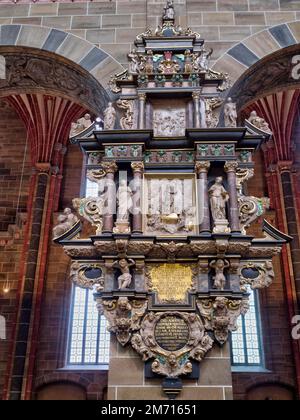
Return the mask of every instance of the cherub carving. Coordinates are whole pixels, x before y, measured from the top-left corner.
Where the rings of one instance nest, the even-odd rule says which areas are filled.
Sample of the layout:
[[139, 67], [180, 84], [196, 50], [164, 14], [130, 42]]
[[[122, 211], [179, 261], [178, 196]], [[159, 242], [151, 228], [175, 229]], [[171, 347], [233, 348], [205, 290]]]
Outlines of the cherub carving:
[[124, 290], [129, 288], [131, 284], [132, 280], [132, 276], [130, 273], [130, 267], [134, 266], [135, 265], [135, 261], [131, 259], [127, 261], [126, 259], [122, 259], [118, 261], [116, 261], [112, 264], [113, 268], [119, 268], [122, 273], [122, 275], [118, 277], [118, 286], [119, 290]]
[[215, 276], [213, 277], [214, 283], [214, 288], [220, 290], [224, 290], [225, 288], [226, 282], [226, 278], [224, 274], [224, 270], [228, 268], [230, 264], [227, 260], [217, 259], [218, 260], [214, 260], [210, 263], [210, 267], [214, 269], [215, 271]]

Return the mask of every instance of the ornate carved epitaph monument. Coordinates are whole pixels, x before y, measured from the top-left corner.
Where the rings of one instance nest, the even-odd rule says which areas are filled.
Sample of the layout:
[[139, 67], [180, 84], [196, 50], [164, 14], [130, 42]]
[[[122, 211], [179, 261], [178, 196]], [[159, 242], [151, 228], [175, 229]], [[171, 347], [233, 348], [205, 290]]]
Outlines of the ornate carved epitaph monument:
[[[94, 288], [96, 304], [108, 321], [109, 329], [118, 342], [113, 358], [121, 360], [120, 346], [135, 349], [144, 364], [142, 387], [160, 377], [164, 393], [174, 399], [185, 385], [185, 379], [193, 380], [200, 399], [204, 387], [201, 374], [201, 362], [206, 363], [214, 349], [225, 345], [231, 332], [237, 330], [237, 319], [248, 311], [248, 288], [262, 288], [270, 286], [274, 275], [272, 259], [290, 239], [265, 221], [262, 227], [263, 235], [257, 239], [247, 234], [247, 229], [268, 208], [268, 199], [245, 196], [244, 185], [254, 174], [253, 155], [260, 144], [270, 138], [271, 132], [248, 122], [247, 128], [238, 127], [236, 106], [231, 99], [223, 100], [230, 85], [229, 75], [210, 70], [209, 62], [212, 51], [207, 50], [199, 34], [175, 25], [174, 2], [168, 1], [163, 13], [161, 25], [137, 36], [134, 49], [128, 56], [130, 60], [129, 70], [112, 77], [110, 83], [112, 100], [105, 111], [104, 130], [96, 130], [85, 137], [75, 136], [72, 140], [77, 142], [87, 157], [89, 179], [97, 188], [98, 196], [74, 199], [74, 207], [80, 218], [61, 219], [61, 225], [55, 228], [55, 241], [63, 246], [67, 255], [72, 259], [71, 280], [80, 287]], [[83, 222], [93, 225], [96, 232], [87, 238], [80, 232]], [[219, 113], [224, 101], [225, 127], [219, 122]], [[130, 369], [123, 360], [122, 376], [130, 375]], [[117, 386], [115, 380], [109, 379], [109, 391]], [[230, 370], [230, 359], [225, 357], [222, 363]], [[108, 396], [115, 399], [118, 393], [112, 391]], [[128, 393], [131, 400], [140, 395]], [[222, 385], [222, 371], [217, 384]], [[115, 368], [111, 362], [111, 378]]]

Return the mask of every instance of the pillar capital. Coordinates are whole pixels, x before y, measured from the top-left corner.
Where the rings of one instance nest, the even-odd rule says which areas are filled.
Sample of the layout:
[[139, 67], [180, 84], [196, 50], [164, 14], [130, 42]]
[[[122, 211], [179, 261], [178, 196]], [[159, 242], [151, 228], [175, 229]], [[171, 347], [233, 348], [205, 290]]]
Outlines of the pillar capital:
[[39, 173], [40, 174], [49, 174], [51, 171], [51, 165], [50, 163], [38, 162], [36, 162], [34, 167], [35, 171]]
[[133, 173], [141, 173], [141, 175], [144, 171], [144, 163], [142, 162], [132, 162], [131, 165], [131, 167], [133, 171]]
[[108, 162], [102, 162], [101, 166], [107, 174], [113, 174], [118, 171], [118, 167], [115, 161], [112, 161]]
[[141, 101], [146, 101], [147, 95], [147, 94], [143, 92], [139, 92], [138, 95], [138, 99]]
[[195, 100], [199, 100], [201, 95], [201, 90], [195, 90], [192, 94], [193, 99]]
[[197, 174], [203, 173], [203, 172], [207, 173], [209, 170], [211, 165], [210, 161], [197, 161], [195, 165], [195, 170]]
[[239, 165], [238, 166], [238, 162], [234, 161], [227, 161], [225, 164], [224, 168], [227, 173], [230, 172], [236, 172]]
[[284, 173], [285, 172], [292, 172], [293, 168], [293, 162], [291, 161], [280, 161], [277, 163], [277, 167], [278, 169], [280, 174]]

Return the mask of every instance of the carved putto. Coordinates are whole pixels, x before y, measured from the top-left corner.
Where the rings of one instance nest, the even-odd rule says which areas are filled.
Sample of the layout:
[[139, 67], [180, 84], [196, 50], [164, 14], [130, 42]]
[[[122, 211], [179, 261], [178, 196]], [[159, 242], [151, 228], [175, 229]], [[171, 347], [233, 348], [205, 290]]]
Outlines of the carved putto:
[[216, 289], [224, 291], [226, 283], [226, 278], [224, 272], [230, 265], [230, 263], [226, 260], [220, 259], [216, 259], [218, 260], [214, 260], [210, 263], [210, 267], [214, 269], [215, 271], [215, 275], [213, 278], [214, 283], [213, 287]]
[[71, 209], [70, 208], [66, 208], [63, 213], [63, 214], [59, 215], [57, 219], [58, 224], [53, 228], [53, 237], [54, 239], [58, 238], [70, 230], [79, 220], [77, 216], [73, 214]]
[[121, 272], [122, 273], [118, 278], [118, 289], [120, 290], [124, 290], [129, 289], [130, 286], [132, 282], [132, 276], [130, 272], [130, 267], [134, 266], [135, 265], [135, 261], [131, 259], [130, 258], [127, 262], [126, 258], [113, 262], [113, 268], [118, 268]]

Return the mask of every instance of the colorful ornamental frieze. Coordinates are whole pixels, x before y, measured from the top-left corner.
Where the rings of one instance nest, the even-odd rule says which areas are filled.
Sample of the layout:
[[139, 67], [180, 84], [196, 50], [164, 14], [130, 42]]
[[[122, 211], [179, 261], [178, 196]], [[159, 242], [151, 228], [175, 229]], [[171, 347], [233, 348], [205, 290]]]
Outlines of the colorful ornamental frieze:
[[[199, 365], [213, 346], [225, 344], [231, 332], [237, 330], [237, 319], [248, 311], [248, 289], [269, 287], [274, 277], [272, 259], [290, 239], [264, 220], [262, 228], [264, 235], [256, 238], [247, 233], [248, 228], [269, 208], [269, 199], [262, 197], [246, 196], [244, 186], [254, 174], [253, 156], [258, 147], [272, 135], [265, 121], [252, 113], [245, 127], [238, 127], [236, 106], [231, 99], [224, 100], [224, 92], [230, 86], [229, 75], [210, 71], [209, 61], [212, 51], [207, 50], [200, 35], [176, 26], [172, 0], [165, 7], [161, 25], [155, 31], [149, 30], [137, 37], [134, 50], [129, 54], [129, 70], [111, 77], [111, 87], [115, 101], [108, 104], [104, 114], [104, 129], [100, 129], [99, 122], [72, 138], [86, 156], [86, 177], [96, 193], [72, 200], [76, 216], [69, 208], [60, 216], [53, 232], [55, 242], [63, 246], [66, 253], [72, 260], [70, 278], [77, 286], [93, 289], [97, 306], [108, 320], [109, 328], [122, 346], [131, 346], [145, 361], [147, 377], [161, 377], [165, 391], [172, 399], [184, 384], [184, 378], [199, 377]], [[221, 104], [224, 123], [219, 123]]]

